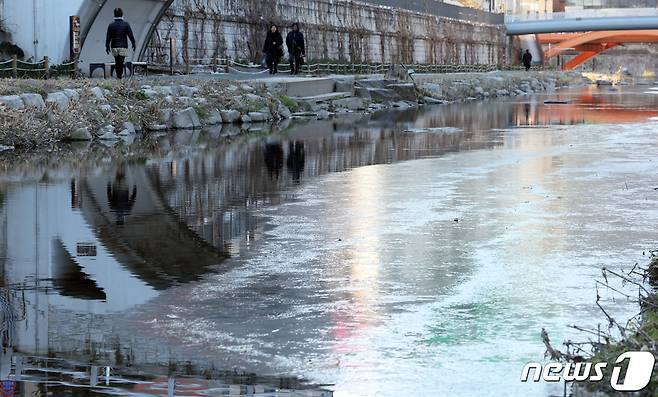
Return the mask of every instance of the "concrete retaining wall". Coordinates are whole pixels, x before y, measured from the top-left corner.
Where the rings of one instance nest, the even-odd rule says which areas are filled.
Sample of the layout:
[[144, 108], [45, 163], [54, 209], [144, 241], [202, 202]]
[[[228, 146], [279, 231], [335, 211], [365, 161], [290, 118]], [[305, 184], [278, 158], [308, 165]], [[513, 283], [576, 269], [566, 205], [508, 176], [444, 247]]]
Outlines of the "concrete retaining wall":
[[[6, 40], [18, 46], [24, 51], [26, 60], [39, 60], [48, 55], [53, 63], [59, 63], [67, 59], [69, 48], [68, 44], [69, 36], [69, 16], [77, 14], [83, 0], [36, 0], [32, 1], [18, 0], [0, 0], [0, 41]], [[0, 54], [0, 60], [5, 59]]]
[[260, 59], [263, 40], [269, 23], [278, 23], [285, 37], [292, 22], [300, 22], [307, 39], [307, 58], [355, 62], [390, 62], [458, 64], [506, 64], [508, 41], [503, 26], [467, 22], [426, 14], [356, 2], [340, 0], [176, 0], [158, 26], [147, 53], [150, 62], [169, 64], [169, 37], [176, 38], [176, 64], [183, 64], [188, 58], [191, 64], [208, 63], [212, 57], [254, 60]]

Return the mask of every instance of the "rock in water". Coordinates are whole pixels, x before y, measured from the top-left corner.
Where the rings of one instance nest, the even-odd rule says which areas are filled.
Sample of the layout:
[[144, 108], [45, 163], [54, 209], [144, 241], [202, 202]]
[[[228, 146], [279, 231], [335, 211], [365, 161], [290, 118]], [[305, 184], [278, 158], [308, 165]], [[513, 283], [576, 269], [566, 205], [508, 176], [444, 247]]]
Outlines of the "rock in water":
[[248, 116], [252, 122], [263, 122], [267, 120], [267, 116], [264, 113], [260, 112], [249, 112]]
[[185, 109], [174, 113], [173, 120], [173, 127], [177, 129], [193, 129], [201, 127], [201, 123], [198, 116], [196, 112], [193, 107], [189, 107]]
[[292, 114], [288, 107], [287, 107], [281, 103], [279, 103], [277, 108], [277, 112], [280, 118], [283, 119], [289, 119], [292, 115]]
[[67, 140], [74, 141], [88, 141], [92, 139], [92, 135], [88, 127], [80, 127], [71, 132], [66, 138]]
[[235, 110], [231, 109], [233, 110], [221, 110], [220, 112], [223, 124], [224, 123], [234, 123], [240, 120], [241, 115], [239, 111]]
[[206, 125], [216, 125], [222, 123], [222, 117], [220, 111], [216, 110], [212, 110], [209, 115], [205, 118], [203, 123]]
[[99, 137], [99, 139], [104, 140], [116, 140], [120, 139], [117, 135], [112, 132], [108, 132], [110, 131], [107, 132]]

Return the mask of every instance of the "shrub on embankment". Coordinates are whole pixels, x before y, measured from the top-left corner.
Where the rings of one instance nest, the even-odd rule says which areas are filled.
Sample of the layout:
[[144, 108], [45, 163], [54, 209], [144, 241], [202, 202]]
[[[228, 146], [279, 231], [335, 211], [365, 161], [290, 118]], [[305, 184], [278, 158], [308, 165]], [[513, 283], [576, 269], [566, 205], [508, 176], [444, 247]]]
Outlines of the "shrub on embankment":
[[263, 86], [235, 85], [220, 81], [186, 81], [187, 85], [158, 80], [156, 85], [146, 85], [136, 80], [115, 81], [75, 80], [43, 81], [39, 80], [0, 80], [0, 145], [26, 149], [44, 147], [63, 140], [118, 140], [122, 137], [142, 131], [147, 132], [177, 128], [190, 129], [212, 124], [261, 122], [290, 117], [290, 112], [278, 98], [266, 92]]
[[[607, 363], [601, 381], [588, 381], [575, 383], [572, 390], [572, 397], [589, 397], [622, 396], [647, 397], [656, 396], [658, 392], [658, 372], [655, 364], [649, 384], [642, 390], [635, 392], [621, 392], [614, 390], [611, 384], [612, 369], [620, 365], [617, 360], [624, 352], [647, 351], [652, 353], [654, 358], [658, 358], [658, 295], [654, 289], [658, 284], [658, 252], [653, 251], [649, 265], [646, 269], [637, 264], [627, 273], [622, 273], [603, 268], [603, 286], [607, 287], [612, 279], [620, 280], [624, 285], [633, 285], [639, 290], [637, 294], [628, 294], [611, 287], [612, 291], [618, 293], [624, 299], [637, 299], [639, 303], [639, 314], [626, 323], [617, 322], [599, 303], [599, 298], [597, 293], [597, 304], [607, 321], [607, 327], [601, 326], [599, 330], [590, 330], [572, 326], [588, 334], [589, 342], [580, 343], [571, 341], [565, 342], [568, 350], [563, 353], [552, 348], [546, 339], [547, 351], [551, 358], [575, 363], [585, 361], [593, 364]], [[646, 285], [647, 280], [652, 287]], [[591, 345], [591, 350], [585, 348]]]

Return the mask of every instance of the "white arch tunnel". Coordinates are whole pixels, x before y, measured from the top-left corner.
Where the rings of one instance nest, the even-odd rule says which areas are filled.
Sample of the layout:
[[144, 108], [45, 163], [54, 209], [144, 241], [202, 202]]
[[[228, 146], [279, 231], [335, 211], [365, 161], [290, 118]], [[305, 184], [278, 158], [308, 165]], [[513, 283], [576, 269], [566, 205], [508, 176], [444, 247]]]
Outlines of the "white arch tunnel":
[[89, 63], [108, 62], [112, 59], [105, 51], [105, 45], [107, 26], [113, 21], [113, 12], [115, 8], [122, 8], [126, 21], [130, 23], [136, 42], [136, 51], [128, 54], [127, 61], [138, 61], [145, 53], [150, 39], [158, 23], [165, 12], [173, 2], [173, 0], [84, 0], [79, 12], [82, 28], [82, 46], [79, 58], [83, 73], [87, 73]]
[[125, 18], [132, 26], [137, 43], [137, 50], [135, 54], [131, 53], [128, 60], [136, 60], [145, 53], [149, 39], [157, 24], [174, 0], [0, 0], [0, 17], [7, 32], [0, 39], [8, 40], [22, 48], [25, 53], [25, 60], [39, 60], [46, 56], [50, 58], [51, 64], [63, 63], [70, 58], [69, 30], [69, 17], [75, 15], [80, 16], [82, 47], [80, 57], [83, 73], [88, 71], [87, 65], [91, 62], [109, 62], [113, 59], [105, 53], [105, 41], [107, 26], [113, 21], [113, 10], [118, 7], [124, 10]]

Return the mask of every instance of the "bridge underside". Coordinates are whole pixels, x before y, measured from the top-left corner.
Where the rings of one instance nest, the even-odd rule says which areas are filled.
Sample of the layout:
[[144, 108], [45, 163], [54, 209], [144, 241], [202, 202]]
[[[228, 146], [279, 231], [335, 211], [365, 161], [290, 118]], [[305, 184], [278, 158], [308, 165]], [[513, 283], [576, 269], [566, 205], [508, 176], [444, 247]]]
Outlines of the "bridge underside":
[[574, 50], [580, 53], [568, 62], [562, 66], [562, 70], [572, 70], [598, 54], [620, 45], [634, 43], [654, 43], [658, 42], [658, 30], [615, 30], [613, 31], [598, 31], [578, 33], [541, 34], [537, 35], [538, 41], [541, 45], [548, 45], [548, 49], [544, 50], [544, 59], [545, 61], [561, 54], [566, 51]]
[[113, 20], [113, 10], [119, 7], [123, 9], [125, 18], [131, 25], [136, 41], [136, 49], [134, 53], [130, 52], [127, 60], [137, 61], [145, 54], [148, 44], [157, 24], [165, 12], [173, 2], [173, 0], [141, 0], [137, 1], [113, 0], [85, 0], [79, 12], [82, 24], [82, 45], [79, 58], [82, 71], [88, 70], [86, 66], [90, 63], [112, 61], [111, 57], [105, 53], [105, 43], [107, 27]]
[[624, 30], [645, 30], [658, 29], [658, 16], [634, 17], [604, 17], [566, 18], [562, 19], [558, 18], [542, 20], [532, 20], [512, 21], [506, 22], [507, 35], [515, 35], [557, 33], [595, 31]]

